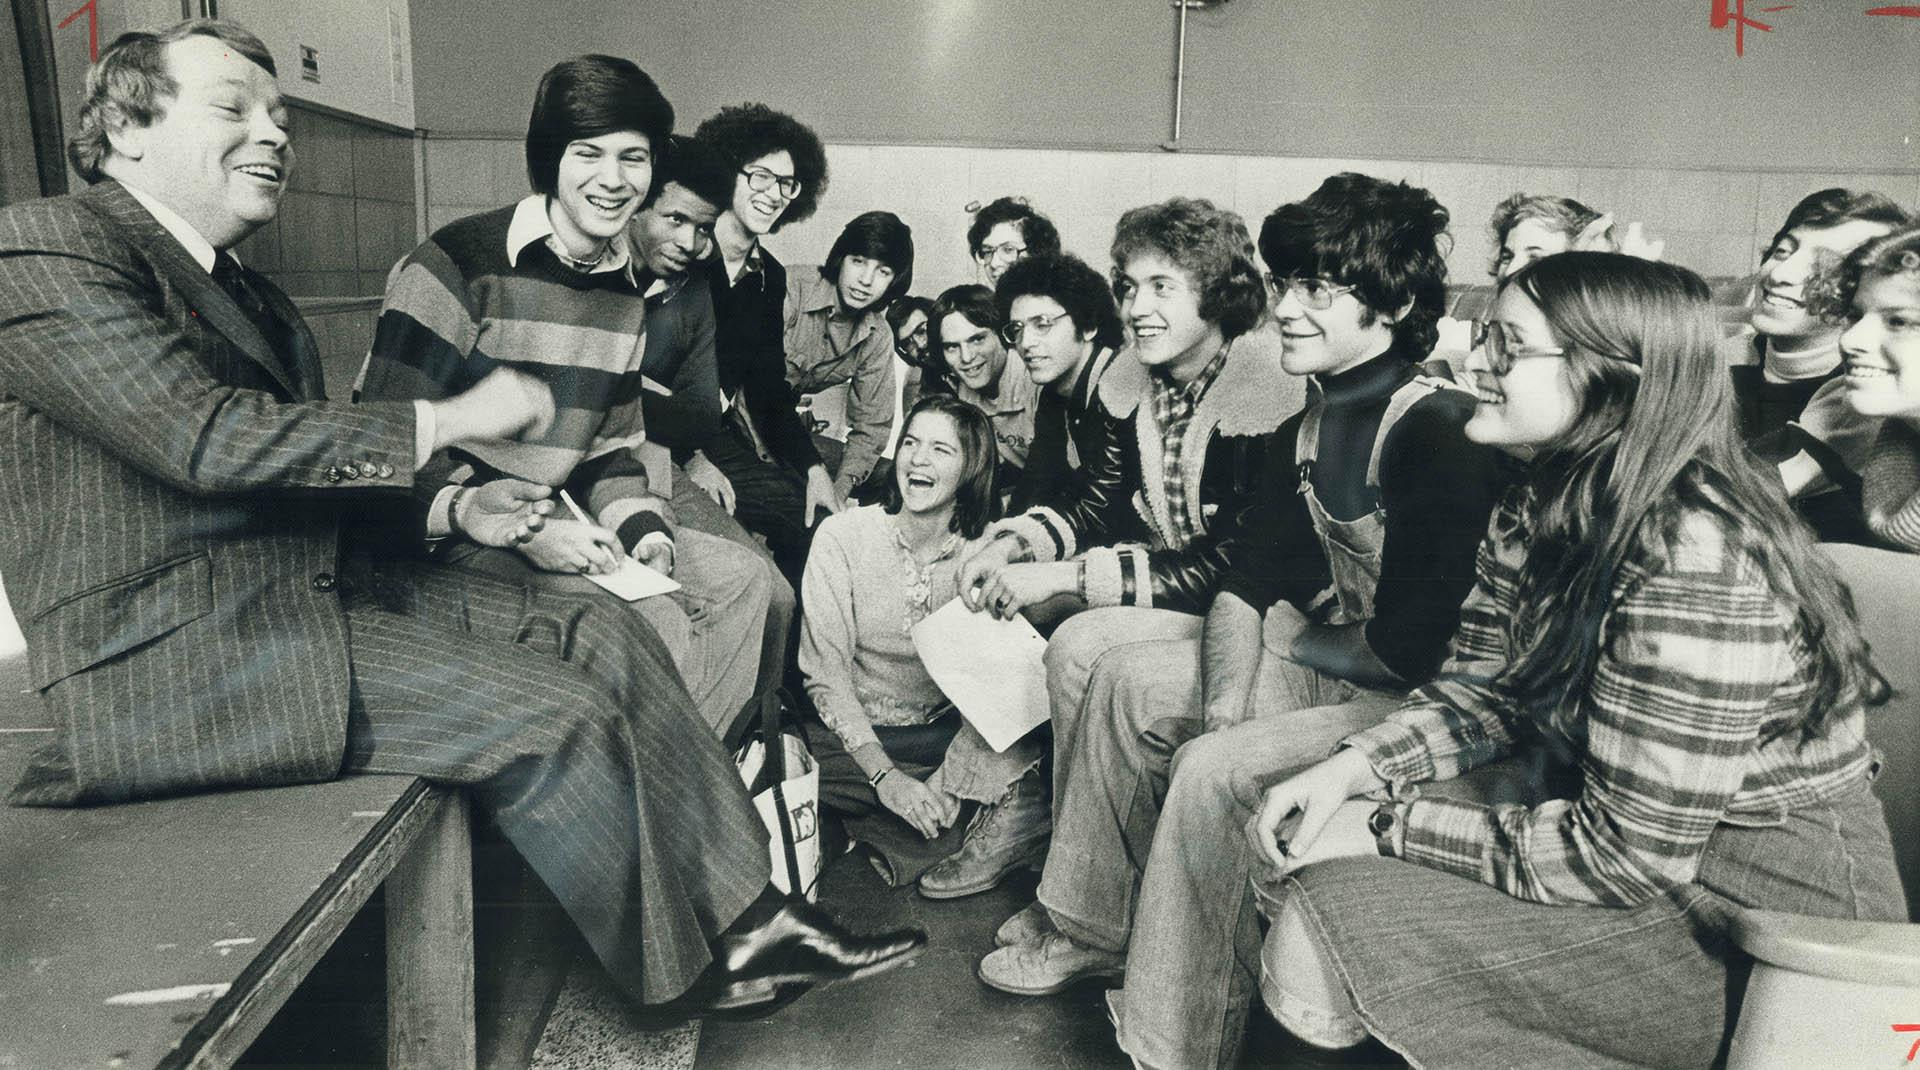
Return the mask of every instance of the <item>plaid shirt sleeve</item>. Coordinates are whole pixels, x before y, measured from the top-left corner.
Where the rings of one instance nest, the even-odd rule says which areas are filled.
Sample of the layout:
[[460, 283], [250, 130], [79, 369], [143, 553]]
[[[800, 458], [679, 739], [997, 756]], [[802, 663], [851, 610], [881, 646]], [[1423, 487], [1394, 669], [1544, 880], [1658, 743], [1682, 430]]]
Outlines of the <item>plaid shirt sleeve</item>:
[[1447, 661], [1433, 681], [1414, 692], [1404, 705], [1383, 724], [1347, 737], [1341, 745], [1359, 748], [1398, 795], [1417, 782], [1452, 778], [1507, 755], [1514, 741], [1508, 727], [1513, 717], [1513, 701], [1498, 679], [1508, 662], [1506, 625], [1513, 615], [1517, 572], [1506, 558], [1516, 552], [1496, 531], [1483, 541], [1477, 555], [1476, 583], [1461, 606], [1460, 621]]
[[1585, 696], [1583, 786], [1578, 798], [1553, 800], [1532, 808], [1426, 798], [1401, 806], [1407, 832], [1402, 858], [1487, 883], [1519, 898], [1545, 903], [1631, 906], [1695, 877], [1706, 841], [1748, 774], [1761, 732], [1784, 711], [1803, 707], [1810, 689], [1799, 674], [1792, 631], [1755, 567], [1722, 548], [1716, 538], [1694, 541], [1653, 574], [1638, 577], [1617, 600], [1604, 627], [1603, 649]]

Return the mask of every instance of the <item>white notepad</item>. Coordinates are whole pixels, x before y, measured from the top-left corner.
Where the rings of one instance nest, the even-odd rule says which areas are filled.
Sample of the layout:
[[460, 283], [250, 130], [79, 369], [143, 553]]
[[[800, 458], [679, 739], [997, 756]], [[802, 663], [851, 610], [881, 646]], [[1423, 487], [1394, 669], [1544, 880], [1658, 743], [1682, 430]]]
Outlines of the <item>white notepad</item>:
[[585, 577], [612, 593], [630, 602], [657, 595], [670, 593], [680, 589], [682, 584], [633, 558], [621, 557], [621, 567], [615, 572], [600, 574], [589, 574]]
[[[620, 568], [611, 573], [600, 574], [590, 573], [584, 577], [629, 602], [656, 595], [670, 593], [681, 588], [680, 583], [632, 558], [620, 555]], [[559, 495], [561, 501], [581, 523], [593, 523], [568, 492], [562, 490]]]
[[1043, 660], [1046, 642], [1022, 616], [1003, 622], [984, 612], [971, 611], [956, 597], [919, 622], [911, 631], [915, 646], [927, 671], [945, 695], [996, 752], [1004, 750], [1050, 717]]

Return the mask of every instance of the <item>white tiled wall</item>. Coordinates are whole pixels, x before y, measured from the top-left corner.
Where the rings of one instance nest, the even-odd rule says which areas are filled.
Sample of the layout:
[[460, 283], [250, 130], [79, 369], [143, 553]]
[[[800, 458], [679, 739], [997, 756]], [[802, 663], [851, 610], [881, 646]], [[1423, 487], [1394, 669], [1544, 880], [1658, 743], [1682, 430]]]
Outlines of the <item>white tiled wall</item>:
[[[829, 145], [831, 185], [814, 218], [774, 235], [768, 244], [789, 264], [818, 263], [849, 217], [880, 207], [900, 214], [913, 229], [917, 250], [915, 291], [926, 295], [976, 276], [965, 249], [966, 205], [1011, 193], [1023, 194], [1058, 225], [1066, 247], [1104, 270], [1113, 226], [1122, 210], [1175, 195], [1204, 196], [1238, 211], [1256, 232], [1261, 218], [1278, 204], [1303, 197], [1330, 174], [1349, 169], [1426, 186], [1453, 214], [1452, 278], [1461, 283], [1483, 282], [1491, 249], [1486, 222], [1497, 201], [1519, 190], [1572, 196], [1666, 240], [1666, 258], [1712, 276], [1746, 274], [1757, 264], [1759, 248], [1799, 196], [1832, 184], [1877, 189], [1908, 205], [1920, 204], [1920, 174], [1798, 173], [1516, 166], [1497, 163], [1336, 159], [1208, 154], [1021, 150], [915, 146]], [[526, 190], [519, 140], [428, 139], [425, 144], [429, 227], [519, 198]]]

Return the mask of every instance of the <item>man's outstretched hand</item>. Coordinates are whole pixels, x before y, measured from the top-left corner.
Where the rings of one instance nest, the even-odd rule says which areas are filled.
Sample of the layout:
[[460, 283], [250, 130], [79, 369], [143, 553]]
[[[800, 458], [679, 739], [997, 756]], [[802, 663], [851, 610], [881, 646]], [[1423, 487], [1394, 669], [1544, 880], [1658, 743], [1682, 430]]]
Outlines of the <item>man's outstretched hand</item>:
[[513, 438], [536, 439], [546, 432], [555, 418], [555, 403], [549, 387], [538, 378], [510, 367], [497, 368], [463, 393], [434, 403], [435, 449], [477, 440]]
[[495, 547], [510, 547], [528, 542], [541, 530], [553, 508], [552, 487], [508, 478], [495, 480], [467, 490], [456, 499], [453, 521], [456, 528], [478, 543]]

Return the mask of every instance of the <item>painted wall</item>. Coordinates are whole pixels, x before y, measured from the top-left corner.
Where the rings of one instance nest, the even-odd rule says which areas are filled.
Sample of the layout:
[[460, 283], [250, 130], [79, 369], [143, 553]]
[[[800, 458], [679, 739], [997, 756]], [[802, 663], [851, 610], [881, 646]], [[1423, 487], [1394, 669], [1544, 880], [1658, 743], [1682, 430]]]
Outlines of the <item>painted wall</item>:
[[[1626, 221], [1639, 221], [1667, 243], [1666, 257], [1710, 276], [1742, 276], [1756, 268], [1761, 247], [1797, 198], [1824, 186], [1847, 185], [1880, 190], [1907, 204], [1920, 204], [1920, 171], [1720, 171], [1552, 166], [1526, 164], [1132, 151], [1002, 149], [829, 143], [830, 186], [814, 218], [775, 234], [767, 244], [789, 264], [819, 263], [848, 219], [870, 208], [892, 209], [913, 228], [916, 246], [916, 292], [931, 295], [954, 283], [976, 281], [963, 236], [971, 219], [964, 207], [1009, 192], [1021, 192], [1056, 222], [1067, 248], [1104, 270], [1114, 225], [1124, 209], [1175, 195], [1207, 197], [1240, 213], [1254, 229], [1274, 206], [1304, 196], [1335, 171], [1353, 169], [1426, 186], [1453, 213], [1450, 276], [1455, 283], [1484, 283], [1492, 249], [1486, 222], [1496, 202], [1515, 190], [1549, 191], [1575, 196]], [[523, 197], [527, 188], [518, 138], [433, 138], [424, 141], [428, 228]]]
[[[325, 0], [321, 2], [286, 3], [279, 0], [220, 0], [221, 15], [244, 24], [268, 45], [279, 69], [281, 91], [288, 96], [407, 129], [415, 127], [412, 73], [411, 23], [407, 0]], [[318, 82], [303, 75], [302, 45], [317, 50]]]
[[[1236, 0], [1190, 16], [1185, 148], [1271, 155], [1743, 170], [1920, 170], [1920, 19], [1866, 16], [1866, 0], [1827, 0], [1764, 16], [1774, 30], [1745, 32], [1745, 56], [1736, 56], [1732, 28], [1712, 29], [1709, 0], [1479, 0], [1471, 5], [1405, 0]], [[808, 119], [830, 142], [1145, 149], [1169, 136], [1174, 14], [1166, 0], [897, 0], [879, 4], [828, 0], [579, 0], [535, 6], [499, 0], [412, 0], [416, 36], [425, 43], [416, 71], [418, 125], [440, 134], [520, 132], [538, 73], [557, 59], [590, 49], [629, 55], [651, 70], [690, 125], [725, 102], [764, 99]]]

